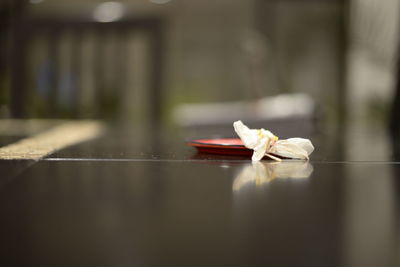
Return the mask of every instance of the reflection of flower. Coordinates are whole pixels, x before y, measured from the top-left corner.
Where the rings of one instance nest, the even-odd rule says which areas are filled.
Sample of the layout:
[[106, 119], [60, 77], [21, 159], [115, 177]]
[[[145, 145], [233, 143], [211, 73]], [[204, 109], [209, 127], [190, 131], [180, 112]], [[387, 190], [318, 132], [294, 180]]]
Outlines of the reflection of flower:
[[258, 186], [271, 181], [276, 178], [280, 179], [285, 178], [308, 178], [313, 171], [313, 167], [309, 162], [299, 161], [286, 161], [282, 162], [266, 163], [257, 161], [253, 161], [251, 165], [246, 165], [237, 176], [234, 181], [232, 186], [234, 191], [240, 190], [240, 188], [246, 184], [250, 183], [254, 183]]

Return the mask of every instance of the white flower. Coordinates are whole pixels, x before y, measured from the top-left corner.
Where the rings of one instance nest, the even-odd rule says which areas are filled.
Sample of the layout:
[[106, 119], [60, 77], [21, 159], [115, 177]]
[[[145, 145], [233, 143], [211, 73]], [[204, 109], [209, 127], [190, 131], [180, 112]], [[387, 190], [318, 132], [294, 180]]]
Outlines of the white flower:
[[279, 156], [287, 158], [308, 160], [310, 154], [313, 152], [314, 148], [310, 140], [302, 138], [291, 138], [284, 140], [278, 140], [278, 137], [273, 134], [269, 131], [264, 129], [250, 129], [239, 120], [233, 123], [235, 131], [241, 139], [245, 147], [254, 150], [252, 158], [253, 161], [260, 161], [265, 155], [280, 162], [280, 159], [274, 156]]
[[265, 155], [267, 151], [270, 147], [278, 138], [270, 132], [264, 129], [250, 129], [239, 120], [239, 121], [234, 122], [233, 126], [234, 126], [235, 131], [244, 143], [244, 146], [250, 149], [253, 149], [254, 151], [252, 158], [253, 161], [257, 161], [262, 159]]

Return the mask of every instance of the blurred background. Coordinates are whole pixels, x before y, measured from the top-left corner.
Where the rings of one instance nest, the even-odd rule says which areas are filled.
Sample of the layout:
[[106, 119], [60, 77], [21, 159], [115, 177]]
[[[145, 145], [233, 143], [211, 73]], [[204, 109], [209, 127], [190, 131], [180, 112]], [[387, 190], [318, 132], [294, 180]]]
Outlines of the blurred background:
[[391, 125], [392, 133], [399, 133], [397, 122], [400, 115], [398, 61], [400, 22], [400, 0], [302, 0], [217, 0], [139, 0], [106, 2], [93, 0], [2, 0], [0, 6], [0, 118], [47, 118], [100, 119], [116, 125], [140, 128], [149, 127], [166, 130], [181, 128], [187, 136], [232, 135], [232, 121], [240, 119], [254, 127], [265, 127], [284, 137], [296, 135], [313, 136], [331, 140], [331, 146], [350, 143], [353, 147], [344, 152], [349, 156], [362, 153], [362, 148], [368, 144], [377, 155], [386, 155], [391, 144], [384, 138], [378, 140], [377, 136], [386, 136]]

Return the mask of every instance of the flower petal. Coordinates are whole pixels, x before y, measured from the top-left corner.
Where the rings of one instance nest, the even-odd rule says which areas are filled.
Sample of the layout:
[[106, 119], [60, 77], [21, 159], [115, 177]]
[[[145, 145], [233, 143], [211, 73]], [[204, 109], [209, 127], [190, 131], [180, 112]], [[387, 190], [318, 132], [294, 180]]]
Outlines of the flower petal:
[[263, 129], [250, 129], [239, 120], [233, 123], [234, 128], [236, 132], [243, 142], [244, 146], [250, 149], [254, 150], [252, 158], [253, 161], [259, 161], [264, 157], [272, 142], [272, 141], [277, 140], [277, 137], [267, 130]]
[[254, 151], [252, 157], [252, 161], [258, 161], [262, 159], [265, 155], [267, 150], [267, 146], [269, 143], [269, 138], [267, 137], [265, 137], [260, 140], [259, 141], [256, 147], [254, 147]]
[[287, 141], [288, 143], [292, 143], [297, 145], [301, 147], [305, 150], [307, 151], [308, 155], [309, 155], [314, 151], [314, 147], [309, 139], [301, 138], [295, 137], [297, 138], [291, 138], [281, 141]]
[[239, 121], [234, 122], [233, 124], [235, 131], [243, 142], [244, 146], [250, 149], [252, 149], [257, 146], [258, 142], [258, 138], [259, 138], [257, 130], [252, 130], [250, 129], [239, 120]]
[[311, 143], [308, 139], [296, 138], [292, 138], [290, 139], [277, 141], [275, 145], [270, 148], [269, 152], [283, 157], [298, 159], [308, 159], [309, 154], [311, 154], [314, 148]]

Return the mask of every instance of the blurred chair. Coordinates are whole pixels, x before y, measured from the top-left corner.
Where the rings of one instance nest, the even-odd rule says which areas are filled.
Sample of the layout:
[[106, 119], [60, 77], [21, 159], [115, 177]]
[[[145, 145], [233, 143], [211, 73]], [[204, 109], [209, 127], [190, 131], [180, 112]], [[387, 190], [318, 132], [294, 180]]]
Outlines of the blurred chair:
[[[32, 115], [43, 117], [58, 117], [79, 118], [86, 117], [81, 113], [80, 98], [83, 89], [81, 81], [85, 78], [81, 75], [92, 75], [93, 84], [94, 110], [94, 117], [99, 119], [110, 118], [114, 119], [119, 107], [120, 102], [125, 96], [124, 88], [128, 70], [126, 55], [127, 51], [126, 38], [128, 34], [139, 32], [147, 36], [148, 57], [142, 66], [148, 67], [146, 72], [147, 82], [147, 104], [150, 124], [158, 126], [161, 122], [162, 102], [163, 54], [164, 44], [163, 33], [164, 21], [160, 18], [154, 17], [127, 19], [106, 23], [92, 21], [57, 19], [59, 18], [26, 18], [22, 17], [14, 24], [12, 45], [11, 92], [10, 96], [12, 116], [16, 118], [25, 118], [31, 116], [28, 109], [32, 103], [32, 93], [32, 84], [29, 84], [32, 68], [36, 68], [29, 61], [33, 52], [34, 39], [40, 36], [42, 43], [42, 49], [47, 55], [47, 59], [36, 72], [36, 80], [42, 88], [41, 94], [45, 95], [40, 113]], [[70, 70], [74, 73], [73, 77], [63, 76], [60, 70], [60, 64], [62, 37], [69, 34], [70, 50], [68, 61]], [[90, 65], [93, 70], [83, 72], [83, 38], [89, 34], [95, 39], [93, 50], [94, 56]], [[112, 56], [114, 64], [108, 64], [104, 50], [104, 43], [112, 35], [117, 45], [113, 47]], [[105, 90], [104, 77], [111, 71], [116, 74], [112, 84], [108, 84], [110, 90]], [[57, 100], [64, 98], [62, 86], [67, 87], [67, 108], [60, 108]]]
[[186, 135], [196, 138], [204, 137], [208, 133], [215, 135], [228, 136], [232, 136], [232, 123], [237, 120], [242, 120], [252, 128], [268, 128], [281, 137], [302, 136], [309, 137], [316, 132], [318, 116], [318, 111], [317, 106], [313, 98], [306, 94], [298, 93], [296, 94], [281, 94], [274, 96], [266, 97], [251, 101], [246, 101], [215, 103], [191, 104], [185, 104], [177, 106], [174, 111], [174, 118], [176, 123], [186, 131]]

